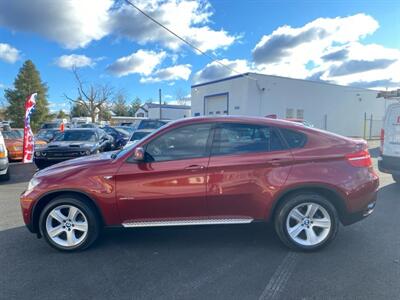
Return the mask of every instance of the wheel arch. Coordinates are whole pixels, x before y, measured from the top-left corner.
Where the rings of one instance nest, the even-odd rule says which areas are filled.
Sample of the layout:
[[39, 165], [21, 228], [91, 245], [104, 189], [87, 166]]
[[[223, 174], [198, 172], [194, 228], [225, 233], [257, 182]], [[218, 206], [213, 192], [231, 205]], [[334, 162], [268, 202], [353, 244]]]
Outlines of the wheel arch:
[[311, 192], [319, 194], [325, 197], [336, 208], [339, 218], [342, 223], [345, 218], [346, 214], [346, 206], [345, 201], [343, 197], [340, 192], [329, 186], [322, 184], [307, 184], [303, 185], [292, 187], [285, 190], [278, 194], [266, 219], [273, 221], [276, 215], [277, 210], [286, 198], [294, 194], [302, 192]]
[[86, 193], [82, 191], [78, 190], [67, 189], [69, 190], [58, 190], [49, 192], [41, 196], [36, 203], [32, 211], [31, 219], [32, 221], [32, 226], [33, 232], [37, 233], [40, 238], [39, 221], [40, 215], [44, 208], [49, 203], [54, 199], [60, 196], [70, 196], [76, 199], [86, 201], [86, 203], [92, 206], [102, 225], [104, 224], [104, 218], [100, 209], [94, 200]]

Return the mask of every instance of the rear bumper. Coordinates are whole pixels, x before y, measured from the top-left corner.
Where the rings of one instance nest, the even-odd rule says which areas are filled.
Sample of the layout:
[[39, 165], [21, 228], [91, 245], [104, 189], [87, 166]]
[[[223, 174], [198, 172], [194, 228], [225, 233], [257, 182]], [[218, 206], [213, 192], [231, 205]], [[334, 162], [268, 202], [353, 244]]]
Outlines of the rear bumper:
[[382, 156], [378, 158], [378, 168], [380, 172], [387, 173], [394, 175], [400, 176], [400, 157]]
[[342, 215], [341, 220], [342, 224], [346, 226], [355, 223], [364, 219], [372, 214], [375, 208], [377, 199], [377, 192], [375, 192], [369, 196], [367, 200], [367, 204], [364, 206], [363, 210], [356, 212], [352, 213], [348, 213], [344, 215]]

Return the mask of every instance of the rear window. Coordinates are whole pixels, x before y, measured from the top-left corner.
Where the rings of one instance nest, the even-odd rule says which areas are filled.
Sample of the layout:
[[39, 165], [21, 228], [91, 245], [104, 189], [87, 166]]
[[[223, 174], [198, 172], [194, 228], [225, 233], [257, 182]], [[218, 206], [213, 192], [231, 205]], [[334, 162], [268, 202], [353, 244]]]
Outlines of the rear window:
[[280, 128], [280, 130], [289, 147], [289, 148], [293, 149], [296, 148], [300, 148], [304, 147], [307, 141], [307, 139], [306, 135], [300, 132], [292, 130]]

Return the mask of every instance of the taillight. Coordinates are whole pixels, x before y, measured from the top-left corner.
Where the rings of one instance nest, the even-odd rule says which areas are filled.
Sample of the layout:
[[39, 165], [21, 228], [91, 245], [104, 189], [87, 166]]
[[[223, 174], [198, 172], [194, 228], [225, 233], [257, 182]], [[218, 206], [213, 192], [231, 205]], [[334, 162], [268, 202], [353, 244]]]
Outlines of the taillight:
[[372, 166], [372, 162], [371, 157], [368, 151], [369, 150], [361, 150], [361, 151], [345, 155], [347, 160], [352, 166], [357, 167], [370, 167]]
[[383, 151], [384, 139], [385, 131], [382, 127], [380, 134], [380, 151], [382, 155]]

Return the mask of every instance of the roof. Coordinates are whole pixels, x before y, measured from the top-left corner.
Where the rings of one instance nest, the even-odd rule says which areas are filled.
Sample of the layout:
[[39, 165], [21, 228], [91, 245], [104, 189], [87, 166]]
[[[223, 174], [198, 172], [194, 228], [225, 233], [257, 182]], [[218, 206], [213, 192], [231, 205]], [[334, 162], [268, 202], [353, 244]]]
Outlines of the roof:
[[155, 103], [146, 103], [145, 106], [146, 104], [148, 108], [160, 108], [161, 105], [161, 108], [181, 109], [191, 109], [191, 106], [186, 105], [182, 105], [166, 104], [160, 104], [162, 105]]
[[[194, 88], [212, 84], [225, 81], [231, 80], [244, 77], [251, 77], [252, 75], [269, 77], [276, 78], [292, 80], [307, 82], [332, 86], [336, 86], [350, 88], [361, 91], [377, 92], [377, 91], [369, 89], [355, 87], [353, 86], [349, 86], [336, 84], [324, 81], [318, 81], [306, 79], [301, 79], [288, 77], [273, 75], [263, 74], [259, 73], [247, 72], [248, 73], [244, 73], [237, 75], [231, 76], [215, 80], [201, 83], [192, 85], [191, 88]], [[255, 80], [257, 79], [252, 79]]]

